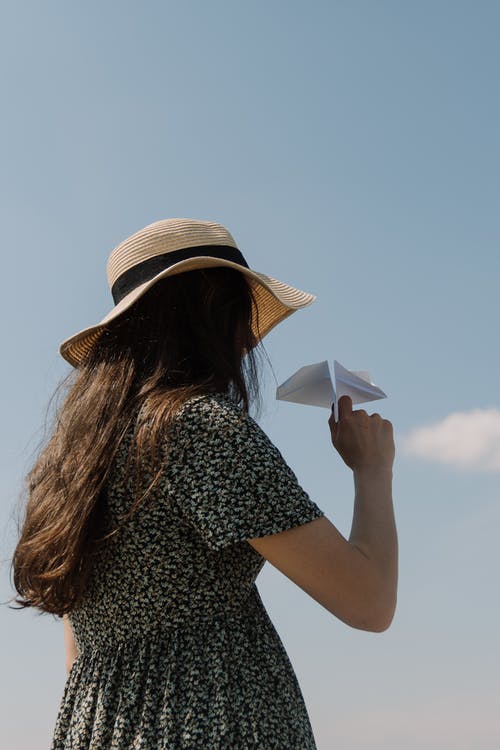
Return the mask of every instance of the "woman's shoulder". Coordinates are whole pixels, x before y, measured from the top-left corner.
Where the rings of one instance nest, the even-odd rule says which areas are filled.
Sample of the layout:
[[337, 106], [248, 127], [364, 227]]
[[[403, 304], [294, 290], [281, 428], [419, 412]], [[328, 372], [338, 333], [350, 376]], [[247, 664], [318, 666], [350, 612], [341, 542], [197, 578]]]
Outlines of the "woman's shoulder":
[[221, 392], [211, 392], [190, 397], [180, 406], [177, 414], [180, 421], [197, 422], [203, 422], [207, 424], [231, 423], [239, 421], [245, 421], [249, 416], [240, 405], [235, 402], [228, 394]]
[[242, 439], [246, 437], [261, 435], [262, 431], [255, 420], [229, 395], [221, 392], [213, 392], [191, 397], [178, 409], [176, 422], [180, 429], [185, 429], [189, 432], [201, 433], [207, 437], [211, 435], [220, 435], [233, 438]]

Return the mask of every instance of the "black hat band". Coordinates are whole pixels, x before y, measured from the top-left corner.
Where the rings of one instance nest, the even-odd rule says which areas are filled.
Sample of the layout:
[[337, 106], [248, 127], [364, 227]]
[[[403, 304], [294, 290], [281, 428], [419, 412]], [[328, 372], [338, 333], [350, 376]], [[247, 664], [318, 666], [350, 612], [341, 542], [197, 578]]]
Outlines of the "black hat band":
[[211, 257], [232, 262], [247, 268], [249, 267], [242, 254], [238, 249], [231, 246], [215, 245], [205, 245], [181, 249], [154, 256], [137, 264], [120, 275], [112, 286], [111, 291], [115, 305], [136, 288], [178, 262], [195, 257]]

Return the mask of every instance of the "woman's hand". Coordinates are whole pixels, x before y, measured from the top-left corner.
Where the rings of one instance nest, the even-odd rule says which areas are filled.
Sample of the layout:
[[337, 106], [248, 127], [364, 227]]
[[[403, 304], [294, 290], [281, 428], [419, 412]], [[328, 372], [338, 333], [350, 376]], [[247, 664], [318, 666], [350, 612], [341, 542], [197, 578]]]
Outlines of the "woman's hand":
[[393, 427], [390, 421], [381, 417], [378, 413], [368, 415], [365, 410], [352, 411], [352, 399], [348, 396], [342, 396], [339, 400], [339, 422], [335, 421], [333, 410], [329, 420], [332, 444], [346, 464], [354, 471], [369, 471], [392, 470], [395, 454], [395, 446], [393, 436]]

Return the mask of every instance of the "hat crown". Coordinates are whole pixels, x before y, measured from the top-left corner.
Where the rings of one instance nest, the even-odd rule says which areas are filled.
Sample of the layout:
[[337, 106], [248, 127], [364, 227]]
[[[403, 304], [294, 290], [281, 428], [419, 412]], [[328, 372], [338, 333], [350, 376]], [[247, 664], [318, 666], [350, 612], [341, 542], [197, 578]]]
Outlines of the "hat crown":
[[107, 264], [107, 276], [109, 288], [113, 287], [115, 281], [131, 268], [151, 258], [167, 253], [198, 246], [217, 245], [237, 248], [237, 244], [229, 231], [221, 224], [214, 222], [185, 218], [172, 218], [157, 221], [144, 227], [127, 238], [115, 247], [110, 253]]

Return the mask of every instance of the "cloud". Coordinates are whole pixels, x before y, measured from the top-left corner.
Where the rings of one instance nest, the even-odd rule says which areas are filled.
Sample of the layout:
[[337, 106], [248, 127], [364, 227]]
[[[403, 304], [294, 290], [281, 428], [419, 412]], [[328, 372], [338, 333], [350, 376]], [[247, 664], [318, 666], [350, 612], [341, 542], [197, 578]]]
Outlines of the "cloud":
[[399, 446], [404, 453], [458, 468], [500, 473], [500, 410], [494, 408], [452, 413], [442, 420], [416, 429], [400, 439]]

